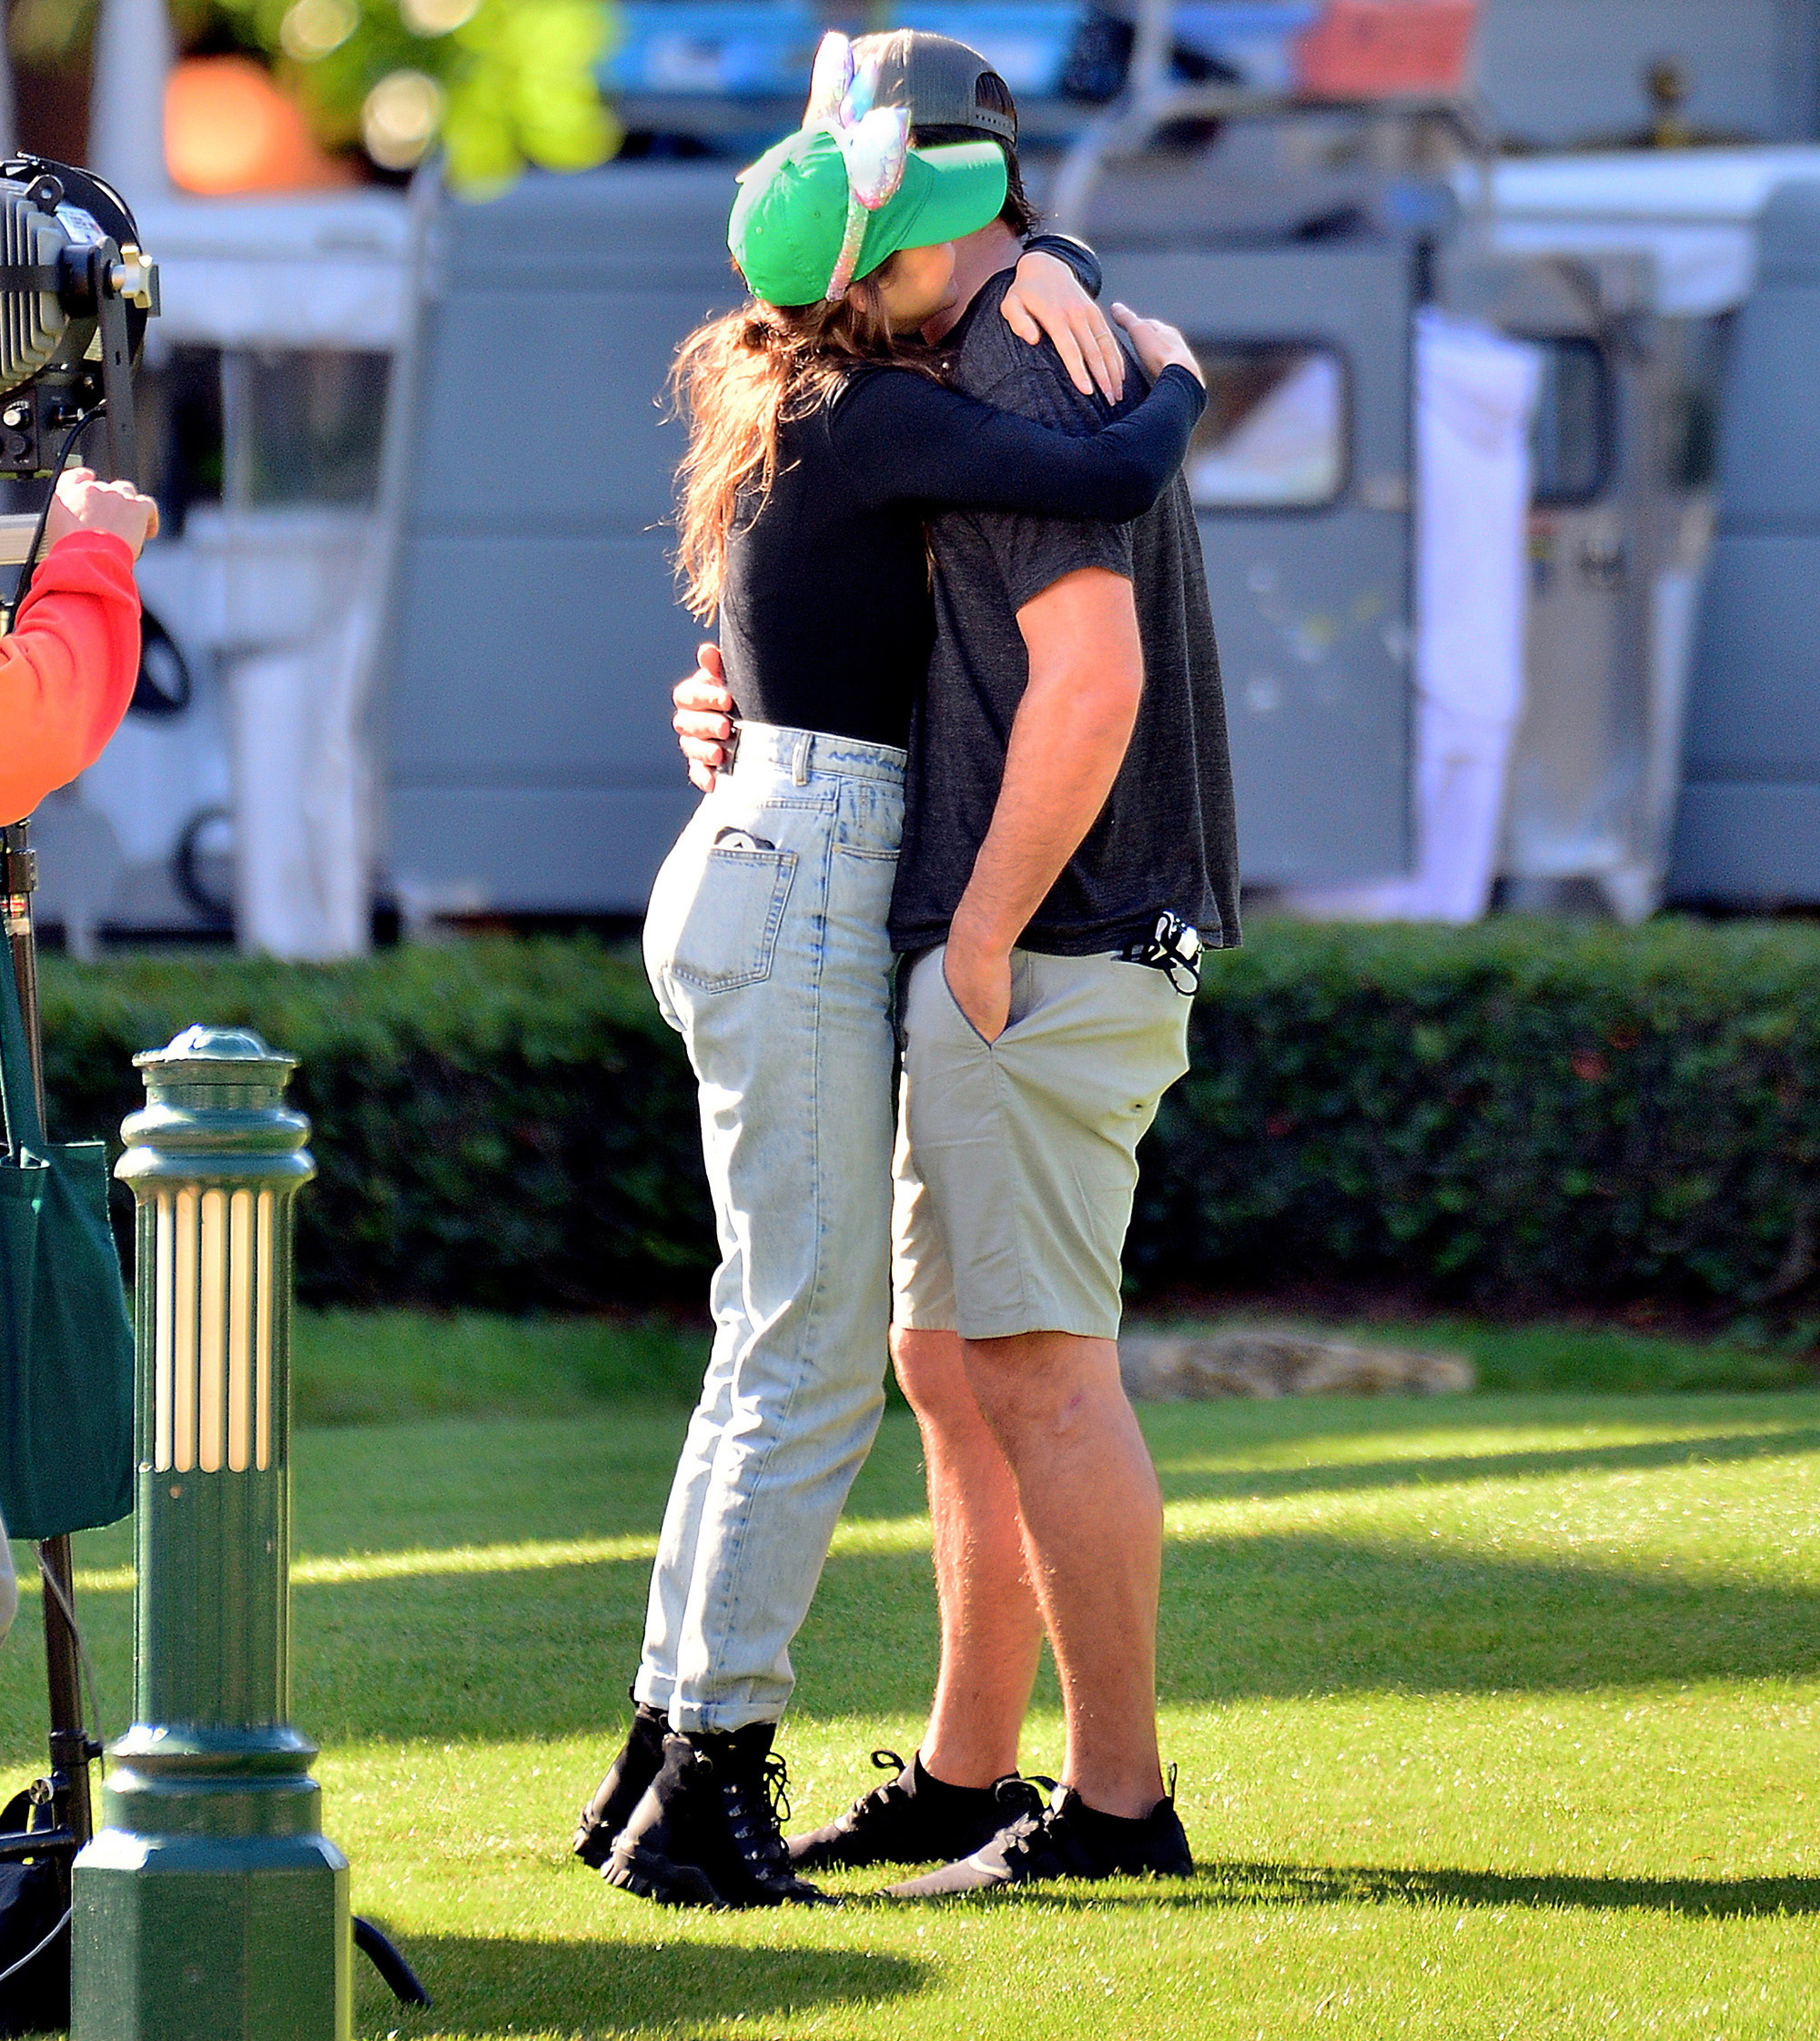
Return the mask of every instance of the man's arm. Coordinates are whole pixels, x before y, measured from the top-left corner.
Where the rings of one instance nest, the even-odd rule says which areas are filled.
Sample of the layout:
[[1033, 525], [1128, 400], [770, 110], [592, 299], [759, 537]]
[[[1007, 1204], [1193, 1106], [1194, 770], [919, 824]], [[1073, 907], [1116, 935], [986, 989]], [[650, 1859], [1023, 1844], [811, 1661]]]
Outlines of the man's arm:
[[1013, 722], [1001, 785], [992, 821], [950, 927], [944, 964], [948, 985], [963, 1013], [986, 1040], [996, 1040], [1007, 1024], [1010, 996], [1010, 952], [1104, 807], [1128, 746], [1142, 693], [1143, 659], [1131, 582], [1107, 569], [1090, 566], [1062, 576], [1016, 612], [1028, 657], [1028, 681]]

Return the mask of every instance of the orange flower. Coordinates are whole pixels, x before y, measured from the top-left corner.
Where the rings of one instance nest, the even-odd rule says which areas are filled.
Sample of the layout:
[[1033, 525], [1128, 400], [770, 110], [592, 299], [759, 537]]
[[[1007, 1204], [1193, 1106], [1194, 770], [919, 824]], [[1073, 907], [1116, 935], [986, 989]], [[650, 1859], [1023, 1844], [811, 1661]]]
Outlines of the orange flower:
[[188, 59], [174, 67], [166, 87], [166, 159], [172, 180], [181, 188], [197, 194], [215, 195], [332, 187], [354, 182], [353, 169], [326, 155], [312, 136], [301, 108], [279, 89], [267, 72], [251, 58], [228, 56]]

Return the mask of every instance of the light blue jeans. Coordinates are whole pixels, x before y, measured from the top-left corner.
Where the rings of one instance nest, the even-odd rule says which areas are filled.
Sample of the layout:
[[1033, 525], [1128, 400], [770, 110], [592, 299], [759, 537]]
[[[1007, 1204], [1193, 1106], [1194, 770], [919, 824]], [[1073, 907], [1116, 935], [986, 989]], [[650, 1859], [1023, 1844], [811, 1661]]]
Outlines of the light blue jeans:
[[734, 770], [721, 777], [663, 864], [643, 928], [646, 968], [666, 1020], [682, 1035], [698, 1080], [703, 1148], [722, 1257], [711, 1290], [715, 1332], [712, 1358], [673, 1480], [652, 1577], [636, 1699], [666, 1713], [677, 1732], [725, 1732], [780, 1717], [794, 1683], [789, 1649], [813, 1600], [838, 1516], [882, 1416], [887, 1353], [894, 1035], [887, 914], [903, 823], [903, 752], [810, 732], [743, 724]]

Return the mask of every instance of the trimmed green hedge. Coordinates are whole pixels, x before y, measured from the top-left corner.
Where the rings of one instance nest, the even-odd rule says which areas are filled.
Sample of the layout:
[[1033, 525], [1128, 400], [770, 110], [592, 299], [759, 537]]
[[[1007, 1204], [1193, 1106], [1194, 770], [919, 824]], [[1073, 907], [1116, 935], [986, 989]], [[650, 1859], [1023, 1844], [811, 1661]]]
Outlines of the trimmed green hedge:
[[1212, 961], [1196, 1024], [1193, 1070], [1158, 1115], [1132, 1243], [1132, 1270], [1141, 1283], [1188, 1278], [1255, 1283], [1335, 1275], [1414, 1281], [1433, 1294], [1608, 1302], [1644, 1294], [1702, 1302], [1794, 1304], [1813, 1280], [1820, 1189], [1820, 932], [1800, 925], [1663, 922], [1636, 932], [1508, 917], [1466, 931], [1260, 926], [1244, 950]]
[[144, 1090], [129, 1058], [197, 1020], [249, 1025], [300, 1061], [291, 1096], [312, 1118], [318, 1181], [299, 1203], [298, 1291], [308, 1301], [419, 1301], [507, 1308], [578, 1308], [695, 1294], [714, 1258], [711, 1215], [702, 1177], [693, 1083], [677, 1039], [659, 1017], [637, 961], [584, 944], [490, 942], [393, 950], [358, 964], [315, 967], [195, 954], [79, 966], [47, 959], [43, 1006], [54, 1128], [113, 1137]]
[[[1262, 1286], [1326, 1277], [1414, 1284], [1438, 1296], [1611, 1302], [1639, 1295], [1797, 1310], [1815, 1280], [1820, 1193], [1820, 932], [1798, 925], [1663, 923], [1635, 933], [1512, 918], [1470, 931], [1321, 929], [1260, 922], [1241, 951], [1210, 959], [1194, 1024], [1194, 1072], [1167, 1100], [1150, 1143], [1127, 1263], [1134, 1288]], [[47, 969], [46, 1036], [57, 1127], [70, 1134], [116, 1128], [137, 1092], [129, 1056], [195, 1019], [248, 1022], [303, 1059], [295, 1091], [314, 1121], [321, 1182], [303, 1204], [298, 1268], [307, 1298], [560, 1308], [698, 1297], [714, 1247], [701, 1177], [693, 1087], [680, 1046], [658, 1018], [635, 959], [581, 942], [482, 943], [392, 952], [359, 965], [313, 969], [192, 955]]]

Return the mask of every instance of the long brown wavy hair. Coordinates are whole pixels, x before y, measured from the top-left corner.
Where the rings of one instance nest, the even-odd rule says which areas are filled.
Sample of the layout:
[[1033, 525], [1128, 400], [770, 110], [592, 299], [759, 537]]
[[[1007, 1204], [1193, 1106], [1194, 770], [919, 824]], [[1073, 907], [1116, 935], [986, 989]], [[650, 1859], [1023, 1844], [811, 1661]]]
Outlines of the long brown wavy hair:
[[674, 409], [689, 422], [690, 444], [679, 469], [677, 571], [689, 611], [706, 621], [719, 605], [730, 540], [737, 520], [757, 516], [776, 480], [780, 425], [808, 415], [832, 397], [844, 376], [864, 362], [892, 362], [939, 379], [939, 359], [916, 338], [892, 333], [877, 286], [882, 270], [851, 287], [840, 303], [780, 308], [759, 299], [699, 328], [682, 344], [672, 370], [669, 388]]

